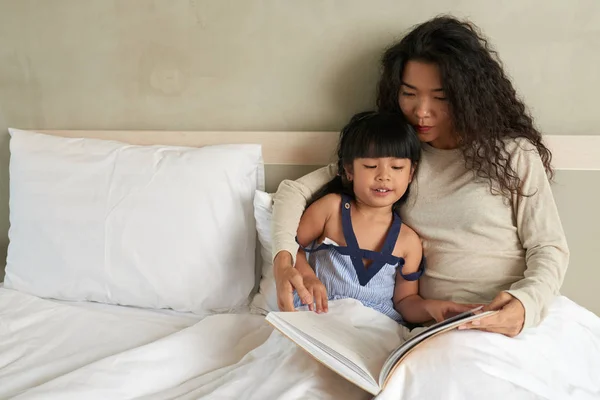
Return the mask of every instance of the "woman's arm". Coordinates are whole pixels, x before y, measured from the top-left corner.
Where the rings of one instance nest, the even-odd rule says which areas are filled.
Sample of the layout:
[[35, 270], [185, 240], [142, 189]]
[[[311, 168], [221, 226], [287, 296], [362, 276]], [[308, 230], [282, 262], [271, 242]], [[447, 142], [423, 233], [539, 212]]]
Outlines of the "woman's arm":
[[273, 259], [281, 252], [286, 251], [291, 258], [292, 265], [294, 265], [298, 247], [295, 239], [300, 220], [308, 202], [317, 191], [337, 175], [337, 168], [335, 164], [330, 164], [302, 177], [295, 181], [291, 180], [283, 180], [274, 196], [272, 228], [272, 247]]
[[545, 316], [547, 309], [554, 297], [558, 294], [566, 273], [569, 261], [569, 249], [550, 185], [542, 161], [534, 147], [527, 142], [521, 142], [516, 161], [516, 170], [522, 181], [522, 191], [530, 196], [513, 200], [519, 237], [526, 252], [526, 268], [523, 279], [513, 284], [507, 292], [521, 302], [525, 310], [524, 328], [538, 325]]
[[278, 306], [281, 311], [293, 311], [293, 293], [295, 289], [302, 300], [305, 304], [311, 304], [313, 299], [309, 291], [305, 288], [301, 274], [294, 268], [298, 247], [295, 239], [301, 218], [307, 203], [315, 192], [337, 175], [337, 168], [334, 163], [315, 171], [295, 181], [285, 180], [280, 184], [277, 192], [274, 197], [272, 229], [272, 248], [274, 260], [273, 266], [278, 298]]
[[569, 263], [569, 250], [551, 188], [541, 159], [535, 148], [527, 140], [518, 140], [516, 144], [517, 148], [513, 154], [514, 160], [514, 168], [521, 180], [523, 193], [528, 196], [513, 199], [513, 206], [518, 234], [526, 254], [526, 268], [523, 279], [516, 282], [506, 291], [499, 294], [484, 310], [501, 310], [495, 315], [475, 322], [465, 327], [500, 333], [513, 337], [519, 334], [524, 328], [536, 326], [542, 321], [552, 300], [559, 292]]

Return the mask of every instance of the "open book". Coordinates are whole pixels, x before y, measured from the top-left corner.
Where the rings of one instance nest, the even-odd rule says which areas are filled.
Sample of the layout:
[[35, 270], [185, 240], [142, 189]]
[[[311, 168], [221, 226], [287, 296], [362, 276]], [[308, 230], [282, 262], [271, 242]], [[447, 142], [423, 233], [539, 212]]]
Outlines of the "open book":
[[[307, 311], [291, 312], [270, 312], [265, 319], [278, 330], [326, 366], [341, 376], [375, 396], [383, 390], [391, 374], [411, 350], [435, 336], [453, 329], [467, 322], [494, 314], [498, 311], [480, 312], [481, 307], [471, 310], [425, 328], [406, 341], [402, 341], [400, 325], [385, 316], [380, 315], [399, 327], [397, 328], [380, 318], [371, 315], [359, 321], [353, 316], [366, 312], [355, 307], [344, 315], [331, 306], [329, 312], [324, 314]], [[368, 308], [372, 312], [377, 312]]]

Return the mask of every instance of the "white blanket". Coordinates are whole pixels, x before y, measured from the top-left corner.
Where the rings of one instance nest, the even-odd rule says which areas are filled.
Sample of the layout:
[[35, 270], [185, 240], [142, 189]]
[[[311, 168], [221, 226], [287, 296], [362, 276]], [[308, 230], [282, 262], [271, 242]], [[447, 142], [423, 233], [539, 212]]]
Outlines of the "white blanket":
[[[260, 315], [212, 315], [188, 328], [140, 346], [76, 368], [65, 374], [22, 393], [17, 399], [251, 399], [369, 399], [369, 395], [322, 366], [291, 342], [270, 328]], [[513, 339], [490, 333], [456, 331], [437, 337], [410, 355], [398, 369], [386, 391], [378, 399], [463, 399], [467, 398], [504, 399], [600, 399], [600, 318], [564, 298], [558, 298], [542, 326]], [[343, 308], [352, 307], [359, 316], [363, 307], [352, 301], [340, 301]]]
[[425, 346], [415, 349], [396, 371], [386, 390], [378, 399], [483, 399], [487, 400], [504, 399], [530, 399], [583, 400], [600, 399], [600, 318], [564, 297], [560, 297], [555, 301], [543, 323], [539, 327], [531, 329], [514, 338], [484, 332], [470, 331], [455, 331], [436, 337]]
[[98, 360], [153, 341], [176, 332], [197, 322], [201, 317], [197, 316], [128, 308], [90, 303], [61, 303], [45, 300], [26, 294], [0, 287], [0, 399], [9, 398], [25, 390], [39, 385]]

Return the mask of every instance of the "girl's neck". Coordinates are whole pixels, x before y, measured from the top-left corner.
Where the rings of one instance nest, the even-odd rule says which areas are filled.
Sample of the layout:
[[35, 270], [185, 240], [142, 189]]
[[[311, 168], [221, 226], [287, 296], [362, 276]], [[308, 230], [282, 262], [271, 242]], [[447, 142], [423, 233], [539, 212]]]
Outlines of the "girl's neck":
[[355, 210], [360, 214], [368, 219], [374, 220], [378, 220], [389, 219], [393, 211], [392, 206], [384, 207], [372, 207], [366, 204], [362, 203], [359, 199], [355, 199], [354, 202]]

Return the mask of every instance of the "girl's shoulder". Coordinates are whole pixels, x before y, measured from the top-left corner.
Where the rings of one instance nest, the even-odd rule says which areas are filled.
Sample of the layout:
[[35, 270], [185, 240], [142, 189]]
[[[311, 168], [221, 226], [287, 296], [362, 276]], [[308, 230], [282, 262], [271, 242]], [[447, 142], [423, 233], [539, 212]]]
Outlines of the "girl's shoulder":
[[420, 236], [409, 226], [403, 223], [401, 227], [399, 235], [394, 248], [393, 255], [397, 257], [407, 257], [407, 255], [412, 255], [417, 253], [420, 255], [422, 252], [422, 244]]
[[335, 211], [339, 211], [341, 205], [342, 199], [341, 195], [337, 194], [327, 194], [310, 205], [310, 207], [314, 207], [320, 210], [332, 212]]

